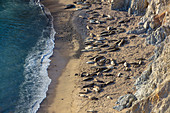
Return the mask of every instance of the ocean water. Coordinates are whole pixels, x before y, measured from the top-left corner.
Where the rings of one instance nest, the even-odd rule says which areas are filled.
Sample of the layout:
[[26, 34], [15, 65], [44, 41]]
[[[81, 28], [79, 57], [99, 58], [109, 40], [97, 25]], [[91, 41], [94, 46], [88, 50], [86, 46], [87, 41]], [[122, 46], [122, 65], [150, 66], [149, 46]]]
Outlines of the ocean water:
[[31, 0], [0, 0], [0, 113], [34, 113], [38, 110], [39, 106], [42, 101], [46, 96], [46, 92], [51, 81], [49, 77], [48, 78], [47, 68], [50, 62], [49, 57], [53, 54], [54, 42], [54, 36], [55, 32], [53, 28], [52, 21], [52, 17], [51, 19], [47, 18], [50, 17], [48, 11], [48, 15], [44, 13], [43, 8], [40, 4], [34, 2], [34, 0], [30, 1]]

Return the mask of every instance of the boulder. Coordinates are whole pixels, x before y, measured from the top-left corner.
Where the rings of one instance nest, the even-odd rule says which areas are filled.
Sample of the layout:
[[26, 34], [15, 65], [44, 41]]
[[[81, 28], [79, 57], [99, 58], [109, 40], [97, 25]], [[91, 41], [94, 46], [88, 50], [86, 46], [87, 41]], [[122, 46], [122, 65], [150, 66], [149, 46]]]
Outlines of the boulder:
[[131, 107], [133, 102], [137, 100], [137, 98], [132, 94], [127, 94], [123, 96], [121, 96], [119, 97], [116, 103], [116, 104], [120, 104], [118, 105], [113, 107], [113, 109], [115, 109], [119, 111], [124, 110], [122, 109]]
[[[169, 57], [170, 51], [170, 44], [169, 39], [170, 41], [170, 36], [167, 36], [164, 41], [159, 44], [159, 46], [162, 46], [155, 50], [157, 51], [161, 51], [160, 56], [153, 61], [152, 65], [149, 66], [152, 67], [152, 71], [151, 73], [147, 70], [145, 71], [150, 73], [141, 74], [143, 75], [150, 75], [148, 76], [139, 77], [143, 79], [140, 80], [138, 79], [137, 78], [136, 83], [138, 83], [138, 87], [136, 93], [135, 92], [135, 97], [138, 99], [126, 113], [138, 113], [143, 112], [150, 113], [154, 112], [163, 113], [169, 113], [170, 111], [170, 97], [169, 93], [170, 89], [170, 75], [168, 70], [170, 70], [169, 64], [170, 60]], [[140, 81], [144, 80], [144, 82], [142, 82]]]
[[153, 31], [146, 39], [146, 43], [149, 44], [156, 45], [163, 41], [167, 35], [168, 36], [170, 33], [170, 26], [162, 26], [157, 29], [155, 30], [157, 31]]

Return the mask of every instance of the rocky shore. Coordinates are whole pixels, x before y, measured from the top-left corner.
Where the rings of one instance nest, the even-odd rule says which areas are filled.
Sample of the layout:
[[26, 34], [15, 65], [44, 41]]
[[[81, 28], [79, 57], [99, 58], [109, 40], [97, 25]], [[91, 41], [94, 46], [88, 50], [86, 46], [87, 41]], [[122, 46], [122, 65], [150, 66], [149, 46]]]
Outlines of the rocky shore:
[[[67, 65], [59, 79], [59, 83], [56, 89], [56, 95], [52, 97], [53, 103], [47, 105], [48, 113], [58, 112], [63, 113], [103, 113], [124, 112], [128, 113], [157, 112], [168, 113], [170, 110], [169, 92], [170, 90], [169, 86], [170, 74], [169, 68], [170, 68], [170, 45], [169, 41], [170, 37], [170, 17], [169, 0], [92, 0], [77, 0], [69, 3], [60, 8], [68, 13], [65, 14], [72, 15], [69, 19], [64, 22], [65, 23], [69, 22], [70, 27], [65, 31], [61, 30], [56, 37], [62, 36], [62, 40], [69, 39], [71, 40], [68, 44], [67, 42], [69, 54], [67, 56], [71, 59]], [[63, 35], [71, 33], [67, 38]], [[58, 43], [56, 38], [56, 44], [60, 45]], [[76, 38], [80, 36], [82, 38]]]

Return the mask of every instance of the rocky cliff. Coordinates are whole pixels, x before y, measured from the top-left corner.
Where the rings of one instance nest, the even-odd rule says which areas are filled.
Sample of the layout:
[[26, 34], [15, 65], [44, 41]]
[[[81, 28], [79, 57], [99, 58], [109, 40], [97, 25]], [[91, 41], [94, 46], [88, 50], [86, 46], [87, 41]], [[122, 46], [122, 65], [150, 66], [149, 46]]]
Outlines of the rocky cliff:
[[162, 43], [161, 42], [157, 48], [160, 48], [156, 51], [162, 52], [159, 54], [161, 54], [157, 59], [153, 61], [153, 63], [149, 65], [147, 70], [143, 72], [139, 78], [137, 79], [135, 84], [136, 86], [137, 91], [136, 91], [135, 95], [138, 100], [133, 104], [132, 108], [129, 109], [129, 113], [139, 113], [143, 112], [148, 113], [153, 112], [158, 113], [156, 112], [163, 113], [169, 113], [170, 111], [170, 106], [169, 108], [170, 102], [170, 97], [169, 93], [170, 89], [170, 46], [169, 39], [170, 41], [170, 36], [168, 36]]
[[169, 93], [170, 89], [170, 41], [169, 43], [170, 37], [170, 9], [170, 5], [169, 0], [148, 0], [148, 6], [146, 10], [146, 13], [142, 19], [143, 24], [145, 29], [147, 29], [148, 37], [146, 38], [146, 42], [147, 44], [151, 44], [156, 46], [155, 55], [152, 57], [153, 61], [148, 67], [148, 70], [144, 71], [141, 75], [136, 81], [135, 85], [137, 90], [135, 94], [138, 100], [134, 103], [132, 107], [129, 111], [129, 113], [133, 112], [135, 113], [144, 112], [148, 113], [150, 112], [169, 113], [170, 111], [170, 106], [169, 108], [170, 102], [170, 97]]
[[[143, 15], [139, 24], [139, 25], [138, 29], [132, 30], [127, 33], [139, 34], [145, 32], [146, 32], [146, 44], [151, 44], [155, 46], [156, 47], [155, 52], [155, 54], [149, 59], [153, 61], [152, 62], [148, 67], [148, 69], [144, 71], [141, 75], [136, 81], [134, 85], [136, 86], [136, 93], [133, 95], [127, 95], [121, 96], [121, 99], [123, 99], [127, 102], [133, 103], [131, 108], [129, 108], [127, 112], [130, 113], [148, 113], [152, 112], [157, 113], [157, 112], [162, 113], [170, 113], [170, 97], [169, 93], [170, 89], [170, 38], [170, 0], [111, 0], [107, 1], [111, 4], [111, 9], [123, 10], [127, 10], [129, 15], [133, 14], [134, 15]], [[121, 109], [126, 108], [128, 107], [122, 103], [126, 103], [125, 102], [121, 100], [123, 102], [119, 104], [124, 106], [119, 106], [122, 108], [116, 108], [119, 110], [123, 110]], [[133, 98], [130, 97], [135, 97]]]

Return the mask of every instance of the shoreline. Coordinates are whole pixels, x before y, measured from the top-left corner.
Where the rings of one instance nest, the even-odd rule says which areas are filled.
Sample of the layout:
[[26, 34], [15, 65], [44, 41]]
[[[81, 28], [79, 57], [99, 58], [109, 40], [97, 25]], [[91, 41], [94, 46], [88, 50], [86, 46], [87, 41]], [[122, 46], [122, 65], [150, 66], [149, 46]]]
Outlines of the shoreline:
[[[37, 112], [38, 113], [44, 113], [48, 112], [52, 113], [53, 107], [56, 111], [55, 105], [60, 101], [55, 102], [56, 98], [57, 99], [62, 97], [60, 96], [64, 94], [59, 94], [64, 86], [66, 89], [71, 87], [74, 82], [73, 81], [74, 78], [68, 80], [73, 80], [68, 83], [67, 81], [64, 85], [62, 81], [65, 81], [70, 76], [65, 76], [71, 72], [72, 72], [73, 75], [75, 71], [70, 71], [72, 70], [67, 66], [72, 66], [70, 65], [74, 64], [74, 66], [79, 63], [74, 59], [76, 59], [80, 56], [80, 52], [79, 43], [81, 43], [81, 38], [74, 29], [72, 25], [72, 16], [74, 11], [68, 10], [66, 10], [62, 7], [66, 4], [72, 3], [72, 0], [68, 2], [67, 0], [61, 1], [63, 0], [45, 0], [40, 2], [48, 9], [46, 10], [49, 10], [53, 18], [53, 26], [56, 32], [55, 37], [55, 46], [53, 50], [53, 54], [50, 58], [51, 62], [50, 61], [50, 65], [48, 68], [48, 75], [51, 80], [52, 80], [49, 86], [48, 90], [46, 94], [46, 98], [44, 99], [40, 105], [40, 107]], [[67, 33], [65, 36], [61, 33], [63, 32], [65, 28], [63, 27], [66, 27], [66, 31]], [[64, 107], [66, 105], [64, 104], [58, 104], [59, 105], [59, 109]], [[63, 15], [64, 16], [70, 17], [67, 19], [68, 18], [63, 19]], [[60, 19], [64, 20], [64, 22], [60, 21]], [[63, 72], [63, 70], [69, 71], [67, 72]], [[70, 91], [69, 94], [73, 90], [68, 90]], [[64, 95], [65, 96], [67, 96], [67, 94]], [[67, 111], [63, 111], [63, 113], [65, 112]], [[76, 68], [72, 69], [75, 70], [75, 69]], [[56, 8], [53, 7], [55, 6]], [[66, 14], [61, 14], [64, 13]], [[74, 50], [69, 50], [72, 49]]]

